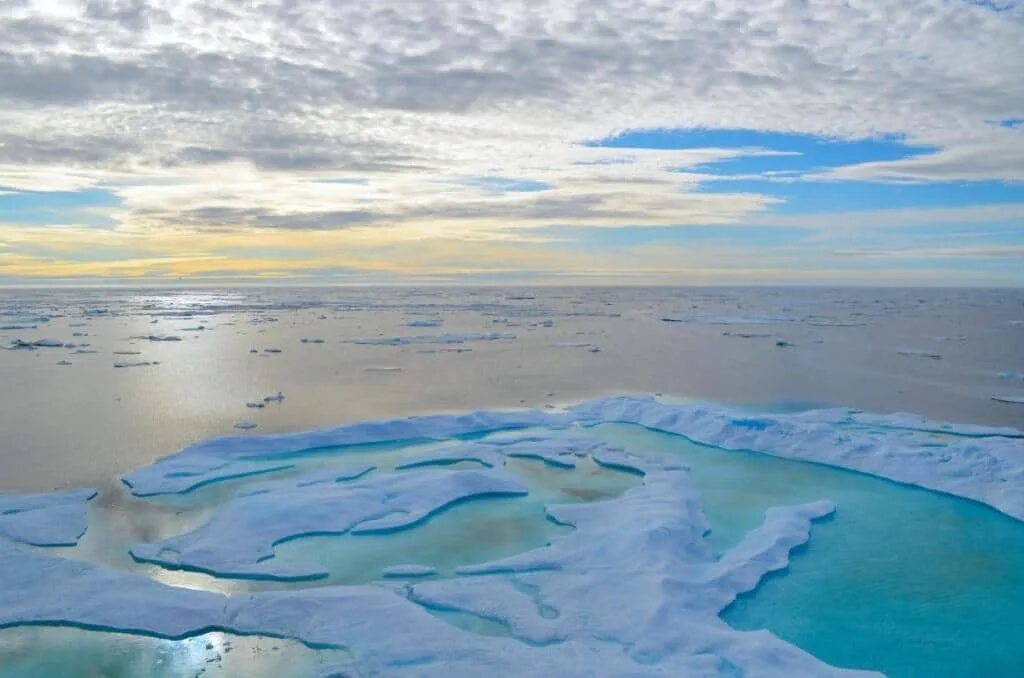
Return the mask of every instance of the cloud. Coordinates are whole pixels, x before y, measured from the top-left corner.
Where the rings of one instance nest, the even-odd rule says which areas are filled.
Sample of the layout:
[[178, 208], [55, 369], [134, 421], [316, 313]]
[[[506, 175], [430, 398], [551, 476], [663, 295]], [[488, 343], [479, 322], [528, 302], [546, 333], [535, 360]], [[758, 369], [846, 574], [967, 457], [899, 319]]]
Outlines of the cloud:
[[[377, 231], [399, 243], [441, 238], [499, 242], [517, 236], [540, 243], [542, 226], [798, 225], [804, 227], [901, 224], [916, 219], [988, 218], [983, 212], [774, 214], [778, 199], [750, 192], [709, 192], [703, 166], [725, 159], [774, 152], [769, 148], [710, 148], [668, 151], [584, 147], [583, 143], [635, 128], [730, 128], [806, 134], [838, 139], [893, 138], [939, 150], [899, 160], [851, 164], [819, 173], [776, 177], [785, 181], [871, 182], [1024, 181], [1024, 128], [991, 123], [1024, 116], [1024, 89], [1020, 85], [1024, 16], [1013, 3], [908, 0], [847, 3], [819, 0], [673, 2], [612, 0], [382, 0], [372, 3], [211, 0], [17, 0], [0, 4], [0, 186], [25, 190], [76, 190], [98, 185], [117, 193], [122, 203], [110, 212], [124, 235], [226, 232]], [[507, 177], [544, 191], [495, 190]], [[992, 206], [1001, 219], [1019, 218], [1019, 205]], [[341, 184], [322, 181], [339, 175], [355, 181]]]

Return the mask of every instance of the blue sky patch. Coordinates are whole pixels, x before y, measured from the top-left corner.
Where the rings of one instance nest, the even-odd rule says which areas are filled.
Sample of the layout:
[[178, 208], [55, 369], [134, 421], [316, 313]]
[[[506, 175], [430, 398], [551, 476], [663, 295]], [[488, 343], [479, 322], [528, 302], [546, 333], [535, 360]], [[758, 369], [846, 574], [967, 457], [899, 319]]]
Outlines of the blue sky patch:
[[79, 191], [22, 191], [0, 187], [0, 223], [4, 222], [38, 226], [72, 224], [103, 228], [115, 226], [117, 221], [103, 213], [104, 209], [120, 207], [121, 200], [115, 193], [104, 189], [87, 189]]
[[535, 192], [547, 190], [553, 187], [545, 182], [496, 176], [482, 176], [468, 179], [462, 182], [466, 185], [479, 187], [490, 193], [527, 192]]
[[900, 137], [892, 136], [855, 140], [836, 139], [807, 134], [772, 132], [743, 129], [659, 129], [630, 131], [598, 141], [586, 142], [587, 146], [605, 148], [674, 150], [711, 148], [730, 149], [761, 149], [778, 153], [770, 155], [745, 155], [686, 169], [723, 175], [754, 174], [769, 172], [787, 172], [800, 173], [867, 162], [894, 161], [936, 151], [935, 147], [909, 145]]

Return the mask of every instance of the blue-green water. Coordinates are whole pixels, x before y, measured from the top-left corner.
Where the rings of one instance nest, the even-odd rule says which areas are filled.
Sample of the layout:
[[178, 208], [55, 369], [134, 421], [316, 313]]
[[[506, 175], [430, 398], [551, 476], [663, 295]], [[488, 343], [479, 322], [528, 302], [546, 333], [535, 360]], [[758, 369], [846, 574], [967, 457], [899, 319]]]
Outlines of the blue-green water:
[[880, 670], [891, 676], [1024, 676], [1024, 524], [977, 503], [834, 468], [779, 459], [756, 453], [728, 452], [693, 444], [683, 438], [624, 425], [603, 425], [591, 433], [633, 449], [677, 455], [689, 465], [713, 530], [709, 538], [719, 551], [736, 542], [744, 532], [761, 522], [765, 508], [829, 498], [839, 506], [833, 518], [815, 524], [808, 545], [794, 552], [789, 569], [768, 577], [755, 591], [740, 598], [721, 615], [739, 629], [767, 629], [829, 663], [845, 667]]

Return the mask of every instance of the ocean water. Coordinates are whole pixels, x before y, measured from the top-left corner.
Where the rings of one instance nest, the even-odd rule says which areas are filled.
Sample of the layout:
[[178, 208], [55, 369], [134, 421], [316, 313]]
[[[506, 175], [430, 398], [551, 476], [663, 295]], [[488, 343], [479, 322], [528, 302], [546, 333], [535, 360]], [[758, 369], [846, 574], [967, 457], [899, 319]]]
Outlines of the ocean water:
[[[619, 392], [660, 393], [666, 401], [711, 401], [754, 410], [791, 411], [837, 404], [876, 412], [907, 411], [956, 422], [1023, 427], [1024, 406], [991, 399], [1024, 391], [1024, 294], [1010, 290], [516, 289], [141, 290], [19, 290], [0, 294], [0, 328], [0, 344], [51, 338], [69, 346], [0, 351], [0, 492], [95, 486], [101, 493], [88, 507], [89, 530], [77, 546], [44, 549], [48, 553], [144, 574], [166, 584], [230, 593], [378, 582], [388, 566], [413, 563], [435, 567], [439, 578], [457, 577], [456, 568], [537, 548], [572, 531], [545, 517], [545, 505], [613, 500], [642, 480], [581, 458], [572, 470], [529, 459], [509, 460], [505, 469], [528, 486], [529, 496], [463, 502], [410, 529], [387, 534], [306, 537], [277, 545], [276, 559], [322, 564], [327, 578], [297, 584], [223, 577], [135, 562], [127, 550], [134, 544], [162, 540], [199, 527], [240, 489], [256, 483], [367, 463], [381, 471], [450, 444], [428, 440], [314, 450], [285, 472], [212, 484], [184, 495], [136, 499], [117, 477], [196, 441], [222, 434], [245, 434], [233, 424], [250, 419], [257, 433], [295, 431], [356, 421], [446, 411], [551, 406]], [[696, 445], [684, 438], [620, 423], [593, 427], [515, 432], [546, 437], [585, 436], [688, 465], [711, 527], [707, 543], [722, 554], [763, 521], [766, 508], [827, 499], [838, 504], [835, 516], [815, 523], [808, 544], [794, 551], [788, 568], [769, 577], [722, 612], [735, 629], [766, 629], [831, 664], [907, 676], [1021, 675], [1024, 671], [1024, 525], [981, 504], [830, 467]], [[291, 640], [213, 632], [178, 641], [62, 626], [0, 629], [0, 675], [309, 675], [348, 659], [346, 651], [315, 649]], [[471, 615], [433, 609], [435, 616], [472, 633], [508, 636], [509, 627]], [[379, 345], [351, 342], [413, 336], [420, 340]], [[179, 341], [151, 341], [148, 336], [177, 336]], [[448, 468], [480, 468], [464, 461]], [[262, 402], [280, 391], [284, 400]]]
[[[0, 290], [0, 329], [0, 345], [47, 338], [77, 347], [0, 351], [0, 432], [0, 490], [38, 490], [85, 485], [106, 487], [115, 476], [202, 439], [237, 432], [232, 425], [245, 419], [257, 424], [254, 433], [305, 430], [356, 421], [428, 413], [569, 403], [609, 394], [653, 393], [754, 407], [837, 405], [877, 412], [908, 411], [948, 422], [1024, 426], [1024, 406], [993, 401], [991, 396], [1024, 394], [1024, 381], [1001, 378], [1000, 373], [1024, 374], [1024, 294], [1020, 290], [759, 288], [427, 288], [185, 289]], [[345, 343], [356, 339], [485, 332], [507, 333], [515, 338], [455, 344], [369, 345]], [[246, 408], [246, 403], [282, 391], [287, 399], [260, 409]], [[179, 336], [178, 342], [154, 342], [134, 337]], [[422, 320], [441, 321], [440, 327], [407, 327]], [[123, 362], [154, 362], [158, 365], [114, 368]]]

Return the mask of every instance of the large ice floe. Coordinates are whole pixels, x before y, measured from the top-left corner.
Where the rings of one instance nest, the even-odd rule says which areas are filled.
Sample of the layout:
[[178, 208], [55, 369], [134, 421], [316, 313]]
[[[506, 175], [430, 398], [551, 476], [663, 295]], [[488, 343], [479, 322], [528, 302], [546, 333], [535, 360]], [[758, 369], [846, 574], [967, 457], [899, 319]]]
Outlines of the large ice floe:
[[[485, 411], [360, 423], [301, 434], [226, 437], [204, 441], [123, 477], [133, 495], [181, 507], [199, 496], [202, 508], [184, 533], [130, 547], [136, 571], [52, 555], [38, 546], [72, 544], [83, 534], [90, 490], [46, 495], [0, 495], [0, 626], [59, 625], [177, 639], [214, 631], [295, 639], [315, 648], [344, 648], [352, 659], [336, 668], [340, 675], [475, 676], [494, 671], [520, 676], [712, 676], [831, 676], [857, 673], [833, 667], [766, 631], [737, 631], [719, 616], [738, 596], [756, 588], [766, 574], [787, 568], [791, 551], [811, 539], [812, 523], [839, 510], [825, 497], [807, 504], [770, 508], [762, 523], [721, 554], [708, 545], [709, 524], [689, 472], [673, 455], [612, 446], [592, 426], [625, 423], [687, 437], [702, 444], [830, 464], [975, 499], [1024, 520], [1024, 435], [1013, 429], [951, 426], [908, 415], [873, 415], [841, 409], [754, 415], [707, 405], [667, 404], [646, 396], [599, 399], [562, 410]], [[460, 505], [485, 513], [489, 501], [523, 501], [535, 492], [519, 467], [525, 463], [536, 473], [618, 472], [632, 481], [626, 490], [571, 502], [544, 500], [543, 513], [560, 531], [542, 544], [488, 560], [464, 562], [450, 572], [417, 560], [417, 553], [399, 553], [372, 584], [338, 584], [310, 549], [281, 558], [282, 544], [312, 537], [379, 538], [416, 529]], [[275, 583], [274, 591], [242, 586], [233, 593], [171, 586], [151, 577], [156, 567], [197, 571], [250, 584]]]

